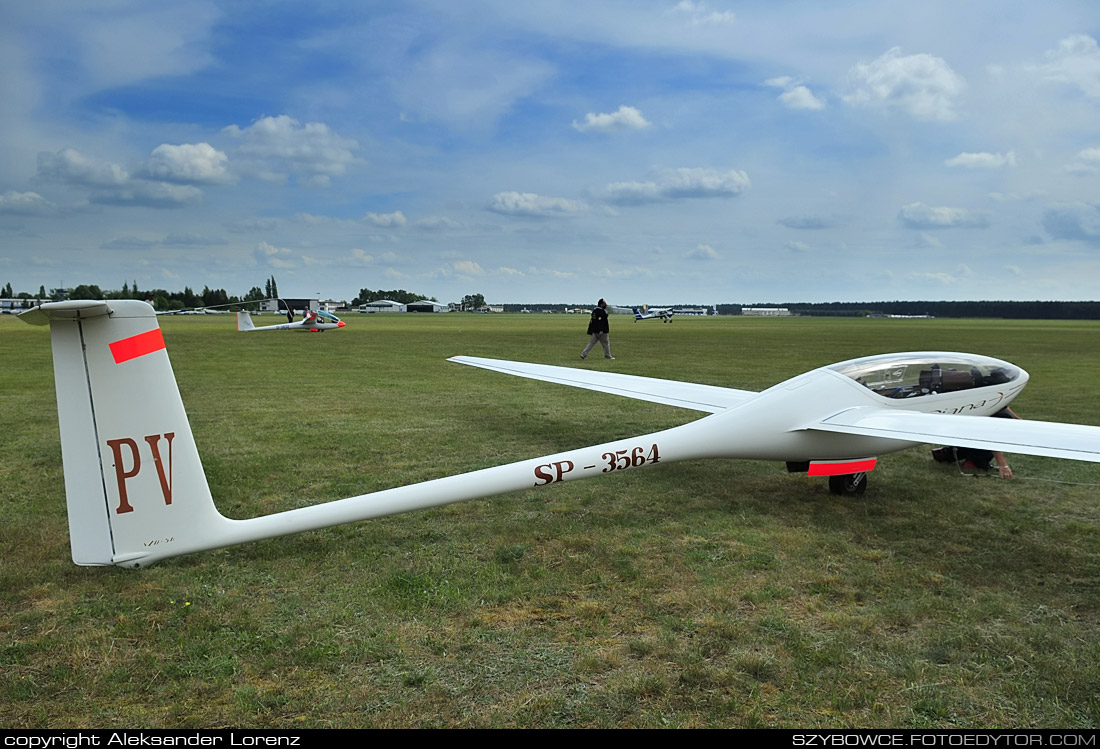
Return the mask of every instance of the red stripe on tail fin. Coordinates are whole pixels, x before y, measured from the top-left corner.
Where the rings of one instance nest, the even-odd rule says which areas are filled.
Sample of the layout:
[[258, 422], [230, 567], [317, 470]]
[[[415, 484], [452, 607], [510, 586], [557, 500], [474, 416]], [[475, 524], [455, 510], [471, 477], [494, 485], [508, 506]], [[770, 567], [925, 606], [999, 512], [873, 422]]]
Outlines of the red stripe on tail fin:
[[159, 327], [152, 330], [123, 339], [109, 344], [115, 363], [119, 364], [166, 348], [162, 333]]

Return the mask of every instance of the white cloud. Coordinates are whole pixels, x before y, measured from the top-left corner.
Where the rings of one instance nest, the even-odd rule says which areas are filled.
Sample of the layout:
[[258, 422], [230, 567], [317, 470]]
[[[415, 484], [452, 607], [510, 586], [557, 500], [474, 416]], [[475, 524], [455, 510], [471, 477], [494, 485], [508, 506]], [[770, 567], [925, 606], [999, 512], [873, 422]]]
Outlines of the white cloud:
[[804, 110], [820, 110], [825, 108], [826, 104], [825, 100], [815, 96], [809, 88], [788, 76], [781, 76], [766, 80], [764, 85], [785, 89], [783, 93], [777, 98], [789, 108]]
[[662, 199], [661, 190], [656, 182], [642, 182], [632, 181], [630, 182], [618, 182], [608, 184], [605, 189], [605, 199], [615, 204], [624, 205], [638, 204], [658, 201]]
[[577, 278], [577, 274], [569, 271], [564, 271], [554, 268], [544, 268], [530, 267], [527, 271], [527, 276], [538, 277], [547, 277], [554, 280], [561, 280], [570, 281]]
[[652, 278], [657, 275], [653, 268], [645, 266], [639, 266], [629, 267], [617, 266], [613, 268], [604, 267], [585, 271], [594, 277], [615, 280], [622, 280], [645, 279]]
[[159, 241], [154, 239], [148, 239], [132, 236], [122, 236], [100, 244], [100, 249], [141, 250], [146, 250], [154, 248], [159, 244]]
[[1074, 35], [1061, 40], [1055, 49], [1047, 51], [1046, 56], [1048, 62], [1037, 68], [1049, 80], [1068, 84], [1078, 87], [1087, 98], [1100, 99], [1100, 50], [1095, 39], [1086, 35]]
[[707, 244], [700, 244], [688, 254], [688, 258], [695, 260], [716, 260], [720, 257], [717, 251], [711, 246]]
[[732, 24], [737, 19], [732, 11], [712, 11], [705, 0], [681, 0], [666, 13], [685, 18], [691, 26], [716, 26]]
[[988, 226], [988, 220], [984, 217], [963, 209], [945, 206], [935, 207], [916, 202], [902, 207], [899, 213], [899, 218], [906, 227], [917, 229], [969, 228], [983, 228]]
[[312, 186], [328, 186], [331, 178], [345, 174], [349, 166], [361, 162], [355, 154], [359, 147], [355, 140], [337, 135], [326, 124], [312, 121], [303, 126], [297, 120], [286, 115], [260, 118], [244, 129], [232, 124], [222, 130], [225, 135], [242, 140], [238, 153], [256, 161], [242, 166], [254, 176], [271, 181], [279, 181], [286, 178], [284, 172], [296, 175]]
[[142, 170], [142, 175], [158, 180], [177, 183], [206, 184], [223, 184], [233, 181], [227, 168], [228, 158], [225, 153], [205, 143], [175, 145], [163, 144], [155, 148]]
[[612, 183], [605, 188], [605, 198], [608, 202], [621, 205], [630, 205], [684, 198], [733, 197], [739, 195], [751, 186], [748, 174], [739, 170], [719, 170], [703, 168], [682, 168], [663, 172], [655, 181], [639, 182], [635, 181]]
[[959, 266], [955, 274], [945, 272], [913, 273], [908, 274], [907, 278], [914, 280], [931, 282], [945, 286], [951, 286], [970, 278], [973, 274], [969, 266]]
[[820, 216], [810, 216], [796, 216], [786, 217], [778, 219], [777, 223], [788, 228], [800, 230], [819, 230], [831, 228], [837, 225], [837, 220]]
[[332, 217], [307, 213], [308, 212], [300, 212], [290, 216], [290, 221], [297, 223], [301, 223], [313, 226], [338, 223], [338, 221]]
[[721, 171], [703, 168], [681, 168], [665, 175], [661, 182], [663, 194], [673, 198], [690, 197], [732, 197], [740, 194], [751, 185], [748, 175], [744, 171], [732, 170]]
[[1066, 165], [1065, 170], [1073, 174], [1084, 175], [1091, 175], [1100, 173], [1100, 148], [1094, 147], [1081, 150], [1070, 164]]
[[64, 148], [55, 154], [39, 153], [37, 157], [38, 174], [40, 178], [72, 185], [99, 187], [112, 187], [126, 185], [130, 180], [130, 175], [123, 167], [112, 163], [96, 161], [85, 156], [73, 148]]
[[37, 215], [52, 212], [55, 208], [52, 203], [36, 192], [17, 192], [11, 191], [0, 195], [0, 214]]
[[810, 251], [810, 246], [804, 242], [798, 241], [788, 241], [785, 246], [790, 251], [798, 253], [804, 253]]
[[826, 105], [824, 100], [817, 97], [805, 86], [799, 85], [780, 95], [778, 99], [792, 109], [819, 110], [824, 109]]
[[465, 276], [484, 276], [485, 272], [479, 264], [473, 261], [467, 260], [454, 262], [452, 265], [453, 270], [460, 275]]
[[934, 236], [925, 232], [920, 232], [915, 235], [912, 244], [913, 247], [922, 249], [943, 247], [942, 242]]
[[494, 195], [486, 209], [504, 215], [538, 217], [567, 216], [587, 211], [588, 207], [585, 203], [562, 198], [541, 196], [533, 193], [505, 192]]
[[388, 228], [403, 227], [407, 224], [407, 219], [400, 210], [386, 214], [380, 214], [369, 212], [363, 217], [363, 221], [374, 225], [380, 227]]
[[587, 113], [584, 122], [573, 121], [573, 127], [582, 132], [598, 132], [603, 133], [628, 130], [641, 130], [651, 126], [639, 110], [633, 107], [622, 105], [615, 113], [603, 114]]
[[894, 47], [872, 62], [856, 64], [848, 74], [853, 91], [843, 99], [850, 104], [884, 110], [899, 109], [921, 120], [951, 121], [956, 118], [958, 101], [966, 86], [965, 79], [953, 71], [943, 59], [929, 54], [902, 55], [900, 47]]
[[79, 188], [90, 188], [89, 201], [94, 204], [107, 205], [159, 207], [181, 207], [201, 202], [203, 194], [199, 188], [186, 184], [174, 184], [162, 181], [152, 181], [134, 177], [125, 169], [117, 164], [94, 160], [71, 148], [65, 148], [55, 154], [38, 153], [38, 179]]
[[1003, 154], [983, 152], [973, 153], [965, 152], [944, 161], [945, 165], [951, 167], [961, 167], [973, 169], [994, 169], [1004, 167], [1016, 167], [1016, 160], [1014, 150]]
[[277, 247], [265, 241], [259, 244], [252, 252], [253, 257], [259, 265], [279, 269], [289, 269], [295, 267], [294, 254], [289, 249]]

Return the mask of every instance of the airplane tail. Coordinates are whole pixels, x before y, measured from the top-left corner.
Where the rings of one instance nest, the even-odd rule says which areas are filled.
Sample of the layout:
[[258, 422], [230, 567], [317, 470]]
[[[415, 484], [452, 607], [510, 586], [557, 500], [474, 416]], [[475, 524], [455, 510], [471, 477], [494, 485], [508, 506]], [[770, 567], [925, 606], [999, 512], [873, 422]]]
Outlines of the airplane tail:
[[237, 311], [237, 331], [247, 331], [255, 329], [255, 327], [250, 315], [247, 311]]
[[173, 544], [177, 539], [218, 536], [219, 525], [230, 523], [215, 509], [153, 307], [138, 300], [49, 302], [20, 315], [28, 323], [50, 326], [72, 555], [75, 564], [136, 566], [157, 547]]
[[633, 310], [634, 316], [636, 320], [640, 320], [643, 319], [642, 315], [638, 308], [634, 306]]
[[704, 419], [657, 433], [559, 453], [248, 519], [225, 519], [215, 507], [152, 306], [135, 300], [73, 301], [47, 303], [20, 315], [28, 323], [50, 326], [72, 553], [75, 564], [142, 567], [169, 557], [540, 486], [646, 465], [723, 455], [711, 421]]

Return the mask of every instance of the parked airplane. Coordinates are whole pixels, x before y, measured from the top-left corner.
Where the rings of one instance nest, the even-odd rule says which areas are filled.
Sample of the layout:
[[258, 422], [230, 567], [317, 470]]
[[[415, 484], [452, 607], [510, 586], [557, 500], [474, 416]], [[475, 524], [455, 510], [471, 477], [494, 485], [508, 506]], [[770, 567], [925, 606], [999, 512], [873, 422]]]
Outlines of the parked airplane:
[[1100, 462], [1100, 427], [1035, 421], [980, 418], [1006, 407], [1028, 382], [1027, 372], [1007, 362], [973, 354], [940, 352], [891, 354], [854, 359], [801, 374], [760, 393], [614, 373], [458, 356], [450, 361], [500, 372], [705, 412], [707, 417], [666, 430], [246, 520], [225, 519], [215, 507], [154, 311], [142, 301], [113, 300], [49, 302], [20, 315], [27, 323], [50, 324], [72, 554], [75, 564], [141, 567], [169, 557], [651, 465], [704, 458], [742, 458], [785, 461], [789, 470], [829, 477], [833, 492], [860, 493], [865, 487], [864, 474], [875, 465], [875, 455], [933, 442]]
[[671, 322], [673, 314], [672, 310], [668, 308], [655, 308], [643, 307], [641, 312], [638, 307], [633, 307], [633, 313], [635, 318], [635, 322], [642, 320], [653, 319], [659, 319], [663, 322]]
[[643, 306], [640, 311], [638, 307], [631, 308], [635, 317], [635, 321], [650, 319], [660, 319], [664, 322], [672, 322], [673, 316], [706, 316], [709, 314], [717, 314], [716, 307], [709, 311], [704, 308], [660, 308]]
[[246, 332], [270, 330], [299, 330], [313, 332], [322, 332], [326, 330], [337, 329], [345, 327], [346, 323], [333, 314], [325, 311], [315, 310], [309, 310], [305, 312], [303, 320], [295, 322], [293, 318], [293, 312], [288, 309], [287, 314], [288, 322], [284, 324], [256, 327], [247, 311], [237, 311], [237, 329], [241, 332]]

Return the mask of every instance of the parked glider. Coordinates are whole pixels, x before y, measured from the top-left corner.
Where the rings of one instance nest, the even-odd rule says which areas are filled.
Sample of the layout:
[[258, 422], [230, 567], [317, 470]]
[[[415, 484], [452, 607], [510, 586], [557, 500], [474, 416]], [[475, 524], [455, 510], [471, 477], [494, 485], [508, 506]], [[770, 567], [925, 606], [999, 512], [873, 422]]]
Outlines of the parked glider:
[[345, 327], [346, 323], [333, 314], [325, 311], [315, 310], [306, 311], [302, 320], [295, 322], [293, 318], [293, 312], [288, 309], [287, 315], [288, 319], [287, 323], [269, 326], [256, 327], [247, 311], [237, 311], [237, 327], [239, 332], [247, 332], [271, 330], [298, 330], [312, 332], [322, 332], [326, 330], [337, 329]]
[[76, 564], [139, 567], [169, 557], [661, 463], [704, 458], [747, 458], [787, 462], [788, 469], [829, 477], [833, 491], [859, 493], [877, 455], [933, 442], [1100, 462], [1100, 426], [982, 418], [1008, 405], [1028, 382], [1028, 373], [1010, 363], [978, 355], [946, 352], [892, 354], [860, 358], [810, 371], [759, 393], [621, 374], [460, 356], [450, 361], [505, 373], [705, 412], [710, 415], [684, 425], [648, 434], [241, 521], [223, 517], [214, 505], [153, 308], [140, 301], [114, 300], [50, 302], [20, 315], [26, 322], [50, 325], [72, 552]]

